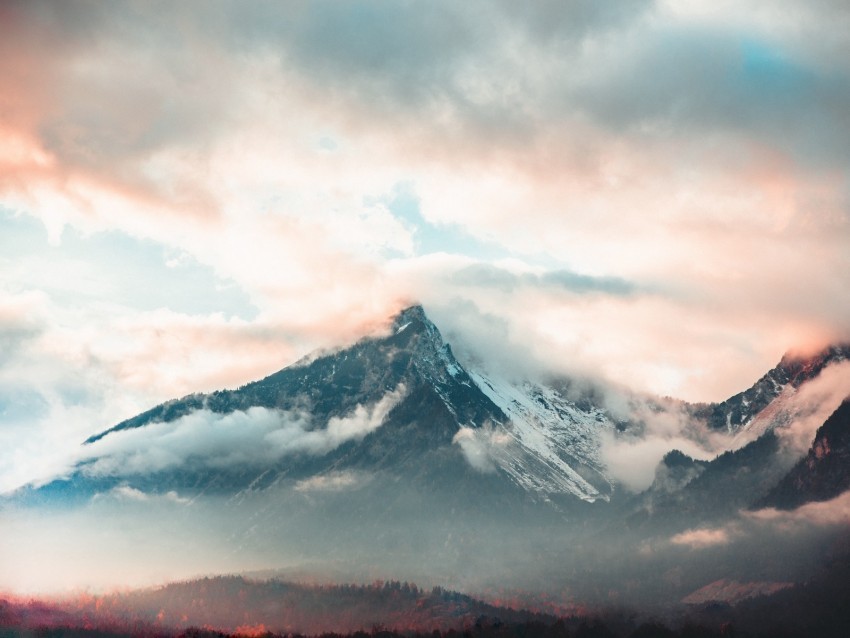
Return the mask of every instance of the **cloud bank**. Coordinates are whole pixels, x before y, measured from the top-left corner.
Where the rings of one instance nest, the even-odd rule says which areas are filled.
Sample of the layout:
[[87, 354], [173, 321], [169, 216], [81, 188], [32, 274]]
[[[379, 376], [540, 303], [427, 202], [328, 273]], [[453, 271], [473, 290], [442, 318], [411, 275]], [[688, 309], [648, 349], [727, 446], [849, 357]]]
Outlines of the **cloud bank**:
[[285, 411], [256, 407], [224, 414], [200, 409], [171, 422], [158, 422], [134, 429], [114, 432], [85, 448], [82, 457], [82, 471], [89, 476], [113, 476], [126, 477], [156, 473], [187, 466], [197, 466], [219, 469], [235, 466], [261, 466], [294, 454], [322, 455], [349, 441], [360, 440], [381, 426], [388, 413], [405, 394], [404, 386], [400, 386], [369, 406], [358, 405], [350, 414], [343, 417], [332, 417], [325, 425], [315, 423], [310, 414], [302, 411]]

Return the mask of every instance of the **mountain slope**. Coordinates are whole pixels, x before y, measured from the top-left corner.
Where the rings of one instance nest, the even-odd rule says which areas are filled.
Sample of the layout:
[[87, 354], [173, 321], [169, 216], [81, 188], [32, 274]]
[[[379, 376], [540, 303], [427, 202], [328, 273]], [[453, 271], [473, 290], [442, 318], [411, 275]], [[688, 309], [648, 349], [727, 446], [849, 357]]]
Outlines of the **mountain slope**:
[[702, 421], [711, 430], [719, 430], [728, 436], [725, 450], [709, 461], [696, 461], [678, 452], [668, 454], [658, 466], [653, 484], [638, 499], [636, 519], [654, 520], [655, 526], [668, 524], [675, 520], [690, 524], [714, 520], [760, 503], [802, 456], [801, 441], [818, 426], [850, 390], [849, 345], [830, 346], [810, 357], [784, 356], [779, 364], [749, 389], [721, 403], [689, 406], [688, 411], [692, 418]]
[[850, 489], [850, 397], [841, 404], [818, 430], [814, 441], [809, 451], [759, 504], [763, 506], [785, 509], [792, 509], [811, 501], [826, 501]]
[[[683, 424], [684, 404], [629, 396], [632, 421], [614, 420], [594, 389], [579, 393], [580, 383], [567, 380], [511, 382], [458, 361], [422, 308], [414, 305], [398, 314], [383, 332], [336, 351], [320, 353], [242, 387], [167, 402], [88, 438], [73, 472], [64, 479], [19, 492], [11, 504], [26, 520], [15, 533], [42, 538], [39, 560], [51, 546], [50, 564], [87, 557], [85, 570], [108, 582], [116, 570], [132, 571], [140, 582], [153, 582], [149, 569], [170, 571], [176, 577], [270, 569], [299, 573], [335, 574], [338, 581], [370, 582], [381, 577], [460, 587], [498, 587], [508, 579], [512, 587], [545, 589], [580, 586], [584, 597], [606, 601], [615, 589], [623, 595], [676, 599], [708, 583], [686, 571], [746, 582], [795, 579], [792, 570], [763, 557], [758, 565], [775, 574], [753, 578], [748, 565], [737, 568], [733, 537], [724, 563], [707, 554], [686, 556], [672, 538], [687, 529], [725, 524], [770, 491], [799, 458], [787, 445], [785, 424], [800, 415], [825, 420], [818, 409], [806, 412], [801, 408], [836, 395], [811, 391], [844, 379], [848, 366], [837, 349], [820, 361], [798, 363], [784, 386], [770, 374], [773, 397], [732, 433], [708, 431], [696, 416]], [[616, 488], [602, 459], [613, 457], [602, 447], [619, 435], [624, 445], [640, 445], [658, 434], [653, 418], [673, 432], [673, 420], [678, 441], [689, 435], [727, 450], [708, 462], [672, 452], [665, 457], [650, 491], [637, 496]], [[15, 562], [22, 577], [32, 571], [16, 550], [0, 558]], [[682, 578], [666, 578], [672, 561], [682, 561]], [[54, 539], [50, 529], [63, 529], [63, 539]], [[643, 551], [656, 544], [658, 556]]]
[[812, 356], [804, 357], [786, 354], [778, 364], [748, 389], [720, 403], [694, 405], [691, 410], [694, 417], [704, 420], [713, 429], [735, 434], [751, 428], [759, 415], [767, 422], [762, 430], [750, 440], [756, 438], [772, 425], [765, 411], [784, 394], [789, 394], [815, 378], [829, 366], [850, 360], [850, 344], [838, 344], [826, 348]]
[[660, 462], [653, 485], [638, 497], [636, 510], [630, 518], [633, 524], [645, 525], [650, 529], [668, 530], [721, 520], [735, 514], [739, 509], [748, 507], [766, 494], [792, 466], [796, 458], [782, 447], [779, 437], [773, 432], [767, 432], [758, 439], [738, 449], [725, 452], [710, 461], [696, 461], [679, 452], [670, 453]]

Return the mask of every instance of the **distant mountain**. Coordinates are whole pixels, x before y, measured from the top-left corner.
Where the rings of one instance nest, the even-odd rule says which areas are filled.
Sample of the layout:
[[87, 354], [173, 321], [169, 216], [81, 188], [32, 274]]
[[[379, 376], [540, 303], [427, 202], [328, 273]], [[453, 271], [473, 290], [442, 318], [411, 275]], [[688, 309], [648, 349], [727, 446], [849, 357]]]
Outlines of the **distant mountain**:
[[815, 354], [807, 357], [789, 354], [785, 355], [778, 364], [748, 389], [720, 403], [694, 405], [691, 411], [694, 417], [704, 420], [713, 429], [735, 434], [752, 426], [760, 414], [764, 414], [771, 404], [790, 389], [796, 389], [817, 377], [824, 369], [833, 364], [850, 360], [850, 343], [830, 346]]
[[792, 509], [808, 502], [830, 500], [850, 488], [850, 396], [817, 431], [815, 439], [807, 455], [799, 461], [769, 494], [759, 501], [759, 506], [771, 506], [783, 509]]
[[[693, 419], [703, 422], [711, 429], [726, 433], [729, 437], [728, 449], [710, 461], [697, 461], [678, 451], [670, 452], [658, 466], [653, 484], [638, 499], [640, 515], [668, 522], [673, 519], [693, 524], [716, 519], [762, 503], [800, 458], [800, 453], [783, 438], [787, 430], [803, 419], [823, 411], [823, 406], [813, 404], [805, 391], [830, 367], [850, 360], [850, 345], [829, 346], [809, 357], [785, 355], [779, 364], [748, 389], [721, 403], [688, 406], [687, 411]], [[850, 487], [850, 466], [843, 471], [838, 464], [833, 470], [832, 486], [845, 485], [839, 477], [846, 473], [847, 487]], [[817, 393], [814, 400], [831, 401], [835, 399], [828, 393]], [[801, 480], [796, 473], [794, 478], [784, 479], [785, 491], [789, 482]], [[842, 383], [850, 389], [850, 378]], [[813, 461], [799, 461], [802, 466]], [[806, 500], [796, 500], [797, 506]]]
[[747, 508], [764, 496], [785, 474], [797, 458], [783, 447], [776, 433], [771, 431], [741, 448], [723, 453], [710, 461], [697, 461], [677, 451], [667, 455], [658, 466], [655, 480], [649, 489], [637, 497], [638, 506], [631, 518], [634, 524], [642, 521], [651, 529], [669, 529], [691, 527], [699, 524], [720, 520], [735, 514], [739, 509]]

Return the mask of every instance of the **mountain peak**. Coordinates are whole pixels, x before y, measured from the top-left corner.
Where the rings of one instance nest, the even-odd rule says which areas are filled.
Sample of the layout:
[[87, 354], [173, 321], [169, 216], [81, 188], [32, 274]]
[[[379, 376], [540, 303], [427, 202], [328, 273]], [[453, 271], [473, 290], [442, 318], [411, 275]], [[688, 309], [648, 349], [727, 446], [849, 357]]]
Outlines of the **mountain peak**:
[[414, 320], [429, 321], [429, 320], [421, 304], [415, 304], [402, 309], [394, 318], [394, 324], [396, 324]]
[[398, 334], [413, 327], [415, 332], [421, 332], [423, 329], [427, 331], [432, 330], [437, 330], [436, 327], [427, 316], [423, 307], [419, 304], [415, 304], [403, 309], [393, 317], [391, 327], [393, 334]]
[[788, 388], [796, 389], [815, 378], [830, 365], [850, 360], [850, 343], [838, 343], [826, 347], [814, 354], [786, 353], [777, 365], [760, 378], [752, 387], [720, 403], [698, 406], [692, 413], [698, 418], [705, 419], [709, 426], [715, 429], [735, 433], [749, 426], [757, 416], [764, 409]]
[[668, 467], [690, 467], [695, 463], [695, 459], [678, 449], [673, 449], [665, 454], [662, 460], [663, 464]]
[[791, 352], [785, 354], [776, 368], [787, 377], [787, 381], [796, 386], [818, 375], [828, 365], [850, 359], [850, 343], [841, 343], [828, 346], [813, 354], [802, 355]]
[[445, 382], [449, 376], [453, 377], [462, 372], [462, 368], [455, 358], [448, 343], [445, 342], [438, 328], [427, 316], [422, 306], [417, 304], [403, 309], [393, 318], [390, 336], [385, 339], [388, 344], [408, 351], [414, 359], [414, 364], [426, 377], [436, 381]]

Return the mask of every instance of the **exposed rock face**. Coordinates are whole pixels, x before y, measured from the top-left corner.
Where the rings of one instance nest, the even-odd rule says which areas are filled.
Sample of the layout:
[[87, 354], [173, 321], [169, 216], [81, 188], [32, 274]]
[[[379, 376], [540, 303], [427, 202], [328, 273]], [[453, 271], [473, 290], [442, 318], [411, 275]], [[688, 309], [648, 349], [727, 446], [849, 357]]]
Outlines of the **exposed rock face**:
[[808, 453], [759, 504], [766, 506], [773, 506], [783, 509], [792, 509], [809, 501], [824, 501], [835, 497], [850, 488], [850, 396], [841, 405], [818, 430], [814, 441]]

